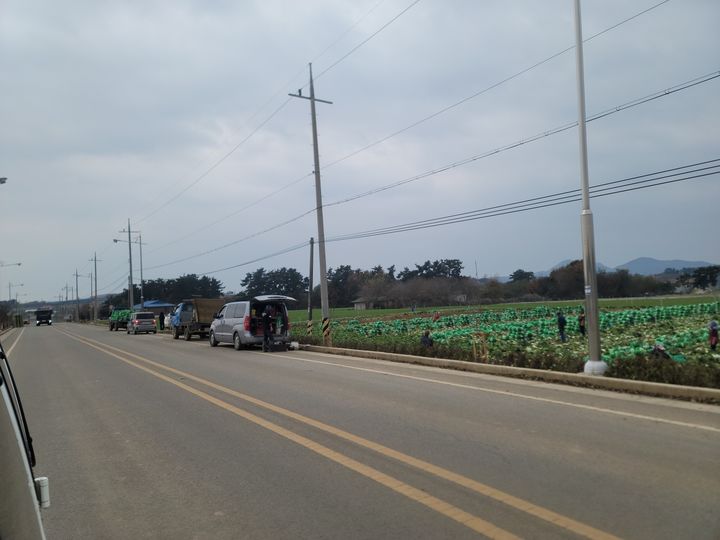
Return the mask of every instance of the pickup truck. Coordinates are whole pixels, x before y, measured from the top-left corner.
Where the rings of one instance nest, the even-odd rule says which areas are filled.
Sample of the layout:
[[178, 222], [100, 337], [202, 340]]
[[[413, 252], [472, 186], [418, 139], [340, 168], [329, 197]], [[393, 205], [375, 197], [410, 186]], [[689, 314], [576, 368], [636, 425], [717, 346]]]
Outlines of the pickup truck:
[[208, 337], [210, 327], [214, 319], [215, 314], [220, 310], [225, 303], [225, 299], [221, 298], [214, 299], [200, 298], [195, 298], [190, 300], [186, 300], [176, 306], [170, 318], [170, 325], [173, 338], [177, 339], [182, 335], [185, 340], [189, 341], [193, 335], [198, 335], [203, 339]]
[[127, 309], [114, 309], [111, 314], [108, 322], [110, 331], [116, 331], [121, 328], [123, 329], [127, 329], [127, 327], [131, 312], [131, 310]]

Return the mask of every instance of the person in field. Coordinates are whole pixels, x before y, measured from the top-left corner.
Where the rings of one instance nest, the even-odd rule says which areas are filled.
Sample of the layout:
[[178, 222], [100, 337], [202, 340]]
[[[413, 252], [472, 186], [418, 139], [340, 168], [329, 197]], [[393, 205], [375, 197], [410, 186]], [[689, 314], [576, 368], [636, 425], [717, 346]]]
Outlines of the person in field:
[[423, 334], [420, 339], [421, 345], [425, 347], [426, 348], [431, 348], [433, 345], [433, 340], [430, 336], [430, 334], [429, 330], [425, 330]]
[[557, 321], [560, 339], [563, 343], [567, 341], [565, 330], [567, 323], [566, 319], [560, 310], [557, 313]]

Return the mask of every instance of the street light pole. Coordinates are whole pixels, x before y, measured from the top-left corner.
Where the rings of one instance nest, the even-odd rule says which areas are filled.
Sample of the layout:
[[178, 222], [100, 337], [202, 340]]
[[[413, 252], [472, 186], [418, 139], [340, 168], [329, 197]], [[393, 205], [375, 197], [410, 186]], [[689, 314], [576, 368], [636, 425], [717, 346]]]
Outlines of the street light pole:
[[14, 284], [10, 282], [8, 284], [8, 301], [11, 301], [12, 299], [12, 292], [11, 292], [13, 287], [23, 287], [24, 285], [23, 283], [19, 284]]
[[[94, 281], [93, 312], [93, 320], [97, 319], [98, 305], [97, 278], [97, 263], [98, 261], [96, 252], [95, 251], [93, 259], [90, 259], [90, 262], [94, 262]], [[91, 285], [91, 295], [92, 293], [92, 283]]]
[[[132, 267], [131, 232], [130, 221], [128, 218], [128, 226], [126, 230], [124, 229], [118, 232], [122, 233], [127, 232], [128, 236], [128, 240], [127, 240], [129, 252], [129, 280], [128, 287], [129, 309], [132, 310], [134, 305], [133, 288]], [[115, 244], [121, 240], [114, 239]]]
[[[21, 266], [22, 263], [21, 262], [13, 263], [3, 263], [1, 260], [0, 262], [0, 268], [8, 267], [13, 266]], [[9, 292], [8, 302], [12, 300], [12, 298]]]
[[[143, 268], [142, 251], [142, 247], [143, 243], [141, 234], [138, 234], [138, 238], [135, 240], [127, 240], [113, 239], [113, 242], [128, 242], [129, 246], [133, 243], [139, 244], [140, 248], [140, 277], [141, 281], [140, 283], [141, 305], [141, 309], [144, 309], [144, 289]], [[134, 232], [139, 233], [139, 230]], [[132, 272], [130, 275], [132, 276]], [[97, 295], [97, 289], [96, 292]]]
[[608, 367], [601, 359], [601, 347], [599, 329], [599, 314], [594, 237], [593, 216], [590, 208], [589, 195], [589, 179], [587, 149], [583, 51], [580, 0], [574, 0], [576, 51], [576, 72], [577, 80], [579, 141], [580, 153], [582, 196], [581, 230], [582, 234], [586, 314], [587, 321], [589, 358], [584, 367], [584, 373], [594, 375], [602, 375]]

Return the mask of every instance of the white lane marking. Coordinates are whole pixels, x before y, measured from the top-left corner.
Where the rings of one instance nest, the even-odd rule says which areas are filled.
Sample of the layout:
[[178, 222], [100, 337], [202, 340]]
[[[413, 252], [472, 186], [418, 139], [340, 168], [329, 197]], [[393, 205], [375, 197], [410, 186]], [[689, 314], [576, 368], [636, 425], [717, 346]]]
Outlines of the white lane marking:
[[20, 331], [20, 333], [11, 346], [5, 353], [9, 356], [13, 350], [20, 340], [25, 330], [24, 326]]
[[360, 371], [431, 383], [512, 397], [576, 408], [620, 416], [697, 429], [720, 433], [720, 428], [672, 420], [645, 415], [608, 409], [601, 407], [572, 403], [559, 400], [526, 395], [510, 391], [489, 389], [471, 385], [438, 380], [436, 379], [396, 373], [389, 371], [345, 365], [332, 362], [316, 360], [280, 354], [275, 353], [273, 356], [311, 363], [326, 365]]

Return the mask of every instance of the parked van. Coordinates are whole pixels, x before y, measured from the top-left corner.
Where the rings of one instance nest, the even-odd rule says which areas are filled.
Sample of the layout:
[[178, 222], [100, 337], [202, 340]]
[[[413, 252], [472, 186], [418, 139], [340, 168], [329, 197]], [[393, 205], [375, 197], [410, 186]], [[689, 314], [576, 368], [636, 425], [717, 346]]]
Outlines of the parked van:
[[273, 314], [272, 332], [271, 336], [272, 346], [280, 346], [286, 350], [290, 339], [290, 325], [288, 317], [288, 312], [285, 302], [296, 300], [290, 297], [281, 295], [265, 295], [256, 297], [249, 301], [241, 301], [228, 303], [216, 314], [209, 331], [209, 341], [211, 346], [216, 346], [220, 343], [232, 343], [236, 350], [255, 345], [263, 346], [264, 332], [262, 313], [267, 309]]

